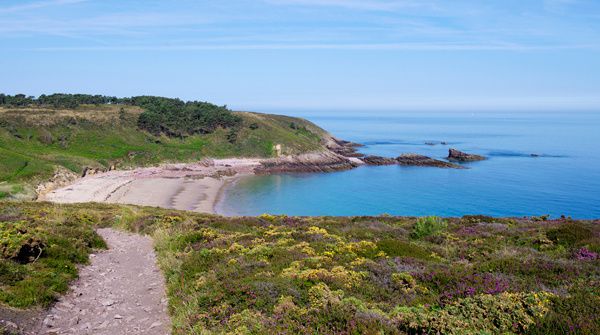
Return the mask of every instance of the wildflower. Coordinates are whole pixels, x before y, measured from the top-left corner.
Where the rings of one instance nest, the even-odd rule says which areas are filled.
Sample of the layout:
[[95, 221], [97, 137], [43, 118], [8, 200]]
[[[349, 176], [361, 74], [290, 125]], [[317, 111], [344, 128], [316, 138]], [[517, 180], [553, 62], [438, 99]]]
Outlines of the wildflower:
[[591, 251], [584, 247], [581, 247], [575, 254], [575, 258], [578, 260], [584, 260], [582, 261], [590, 260], [594, 260], [598, 259], [598, 253]]

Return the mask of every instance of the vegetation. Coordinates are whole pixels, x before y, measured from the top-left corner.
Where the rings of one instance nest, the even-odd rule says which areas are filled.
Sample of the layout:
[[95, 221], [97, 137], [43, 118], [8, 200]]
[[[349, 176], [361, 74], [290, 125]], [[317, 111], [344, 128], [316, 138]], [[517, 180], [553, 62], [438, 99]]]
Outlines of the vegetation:
[[181, 137], [194, 134], [208, 134], [213, 132], [218, 128], [232, 128], [239, 127], [242, 122], [242, 118], [233, 114], [225, 107], [221, 107], [205, 102], [184, 102], [178, 99], [173, 99], [154, 97], [138, 97], [132, 98], [135, 105], [140, 106], [146, 110], [140, 114], [138, 121], [138, 126], [142, 129], [146, 130], [156, 135], [163, 133], [169, 136], [174, 136]]
[[32, 210], [9, 206], [3, 206], [0, 215], [0, 302], [14, 307], [45, 306], [56, 300], [58, 294], [67, 291], [69, 281], [77, 277], [77, 264], [86, 263], [90, 252], [95, 248], [101, 248], [105, 247], [104, 241], [95, 233], [92, 218], [81, 212], [69, 217], [59, 217], [63, 213], [55, 212], [53, 208], [48, 208], [41, 210], [36, 209]]
[[38, 183], [49, 179], [60, 167], [80, 175], [85, 167], [106, 168], [112, 165], [127, 167], [152, 165], [164, 162], [189, 162], [208, 157], [216, 158], [237, 156], [254, 157], [273, 157], [276, 153], [273, 147], [281, 143], [282, 154], [297, 154], [305, 152], [323, 150], [321, 140], [327, 133], [308, 121], [291, 117], [251, 113], [231, 112], [225, 108], [202, 102], [184, 102], [180, 100], [155, 97], [137, 97], [122, 99], [98, 96], [76, 95], [54, 95], [35, 98], [0, 95], [0, 198], [34, 197], [33, 187]]
[[[4, 304], [11, 306], [30, 306], [47, 303], [43, 298], [35, 300], [19, 286], [40, 288], [36, 295], [49, 297], [66, 286], [54, 286], [37, 283], [55, 270], [42, 266], [59, 260], [73, 264], [86, 261], [83, 256], [94, 246], [102, 247], [89, 227], [109, 226], [151, 235], [154, 239], [160, 266], [166, 277], [174, 334], [261, 334], [265, 333], [302, 334], [594, 334], [600, 333], [600, 260], [596, 251], [600, 245], [600, 225], [588, 221], [472, 218], [456, 219], [384, 217], [295, 217], [264, 215], [252, 218], [231, 218], [152, 208], [95, 204], [55, 205], [44, 203], [5, 203], [0, 206], [2, 230], [26, 231], [27, 237], [11, 232], [11, 243], [3, 242], [0, 276], [0, 296]], [[20, 246], [36, 244], [45, 246], [37, 261], [15, 257]], [[566, 230], [577, 230], [576, 239], [555, 239], [555, 233]], [[415, 236], [425, 222], [435, 223], [435, 233]], [[72, 247], [57, 243], [53, 238], [68, 238]], [[48, 246], [61, 245], [52, 251]], [[71, 277], [60, 277], [66, 282]]]

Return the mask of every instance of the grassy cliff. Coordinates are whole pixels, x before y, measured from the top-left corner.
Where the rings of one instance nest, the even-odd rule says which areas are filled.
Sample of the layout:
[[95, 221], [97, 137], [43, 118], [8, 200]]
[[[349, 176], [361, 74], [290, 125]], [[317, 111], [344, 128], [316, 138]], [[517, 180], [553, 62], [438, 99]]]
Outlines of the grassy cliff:
[[292, 117], [244, 112], [233, 112], [242, 120], [237, 126], [228, 128], [218, 127], [209, 133], [200, 133], [177, 136], [149, 132], [140, 128], [138, 120], [145, 109], [139, 106], [106, 104], [102, 105], [80, 105], [69, 109], [38, 106], [10, 107], [0, 107], [0, 198], [18, 194], [32, 194], [32, 185], [50, 178], [59, 166], [80, 175], [84, 167], [107, 167], [114, 165], [121, 167], [144, 166], [167, 162], [187, 162], [209, 157], [274, 157], [277, 153], [274, 146], [281, 145], [281, 154], [295, 154], [323, 149], [321, 142], [326, 132], [308, 121]]

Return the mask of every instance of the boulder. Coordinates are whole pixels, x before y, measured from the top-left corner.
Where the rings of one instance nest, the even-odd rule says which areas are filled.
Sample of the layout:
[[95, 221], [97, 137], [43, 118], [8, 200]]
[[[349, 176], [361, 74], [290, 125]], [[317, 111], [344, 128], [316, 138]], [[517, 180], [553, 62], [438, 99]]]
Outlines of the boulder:
[[486, 157], [478, 155], [465, 153], [455, 149], [450, 148], [449, 151], [448, 160], [452, 161], [463, 162], [468, 162], [485, 160], [487, 158]]

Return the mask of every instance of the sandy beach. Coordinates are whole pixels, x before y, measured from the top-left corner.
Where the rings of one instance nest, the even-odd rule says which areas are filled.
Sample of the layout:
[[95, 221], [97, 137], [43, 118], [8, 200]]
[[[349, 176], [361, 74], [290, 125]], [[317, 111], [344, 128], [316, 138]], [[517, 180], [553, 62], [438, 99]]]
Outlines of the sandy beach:
[[214, 208], [222, 188], [228, 181], [243, 175], [253, 174], [254, 169], [261, 164], [259, 159], [222, 159], [218, 160], [205, 160], [197, 163], [185, 164], [170, 164], [157, 167], [139, 168], [131, 170], [111, 171], [84, 177], [67, 186], [40, 195], [38, 200], [65, 203], [98, 202], [130, 204], [148, 206], [152, 206], [209, 213], [214, 213]]

